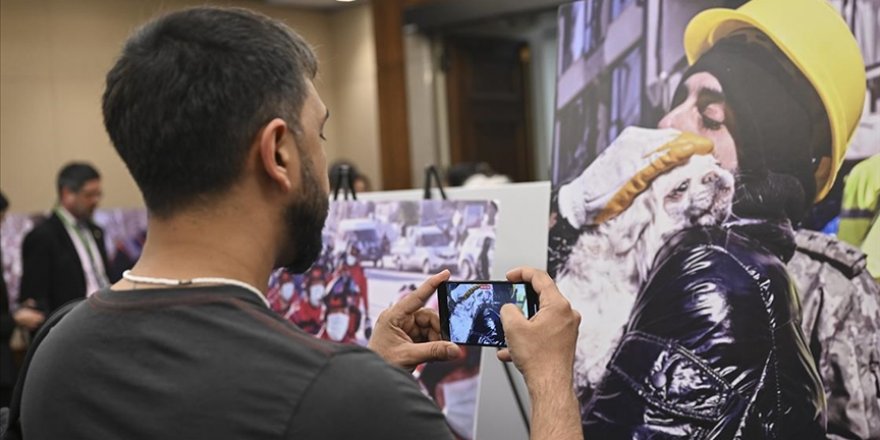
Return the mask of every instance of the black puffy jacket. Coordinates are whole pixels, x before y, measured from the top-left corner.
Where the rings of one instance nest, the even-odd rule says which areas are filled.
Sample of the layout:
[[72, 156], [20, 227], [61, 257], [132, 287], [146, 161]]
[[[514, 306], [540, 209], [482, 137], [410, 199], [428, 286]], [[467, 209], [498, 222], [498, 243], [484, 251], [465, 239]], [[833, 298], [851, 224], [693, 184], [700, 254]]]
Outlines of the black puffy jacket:
[[790, 257], [794, 249], [792, 229], [784, 225], [762, 223], [749, 226], [748, 236], [762, 235], [758, 241], [724, 228], [693, 228], [677, 234], [657, 255], [652, 273], [638, 296], [624, 334], [609, 365], [609, 369], [584, 411], [584, 435], [591, 439], [676, 439], [824, 439], [825, 421], [825, 400], [822, 385], [800, 326], [800, 303], [782, 260]]

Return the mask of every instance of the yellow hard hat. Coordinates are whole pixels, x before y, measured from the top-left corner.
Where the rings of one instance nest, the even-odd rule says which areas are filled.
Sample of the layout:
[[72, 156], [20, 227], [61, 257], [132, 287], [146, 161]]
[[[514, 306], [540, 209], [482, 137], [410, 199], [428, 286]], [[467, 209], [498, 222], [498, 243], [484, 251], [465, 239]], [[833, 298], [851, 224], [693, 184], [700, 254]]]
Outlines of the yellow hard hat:
[[824, 0], [753, 0], [736, 9], [711, 9], [701, 12], [690, 21], [684, 35], [684, 44], [689, 64], [693, 63], [716, 43], [737, 30], [745, 28], [756, 28], [768, 36], [812, 84], [823, 103], [828, 117], [832, 140], [831, 157], [822, 159], [815, 173], [817, 192], [815, 202], [822, 200], [830, 190], [845, 155], [850, 138], [860, 120], [866, 92], [866, 78], [864, 62], [855, 38], [836, 10]]

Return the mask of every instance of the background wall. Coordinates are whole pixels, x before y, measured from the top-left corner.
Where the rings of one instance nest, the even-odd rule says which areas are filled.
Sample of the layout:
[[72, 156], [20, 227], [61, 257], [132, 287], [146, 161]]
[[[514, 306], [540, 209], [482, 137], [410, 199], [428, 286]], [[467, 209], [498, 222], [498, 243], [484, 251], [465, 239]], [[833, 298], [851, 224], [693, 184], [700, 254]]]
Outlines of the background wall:
[[555, 7], [543, 11], [486, 20], [473, 24], [451, 26], [447, 28], [425, 32], [414, 25], [408, 25], [404, 30], [404, 44], [406, 55], [406, 78], [409, 119], [411, 164], [415, 185], [421, 185], [424, 166], [431, 164], [438, 164], [445, 168], [451, 165], [446, 83], [446, 75], [443, 65], [443, 41], [446, 36], [499, 37], [521, 40], [528, 43], [530, 57], [527, 74], [527, 89], [529, 93], [529, 120], [534, 151], [534, 175], [537, 180], [548, 180], [550, 173], [550, 147], [552, 143], [556, 76], [556, 34], [557, 20]]
[[331, 13], [326, 27], [332, 51], [326, 56], [328, 68], [334, 76], [332, 87], [336, 97], [335, 103], [330, 107], [331, 117], [328, 123], [334, 130], [326, 145], [335, 147], [334, 156], [350, 160], [369, 178], [374, 191], [382, 188], [379, 148], [379, 134], [376, 53], [372, 14], [369, 3], [360, 3], [352, 7]]
[[[140, 196], [124, 165], [115, 153], [104, 130], [100, 106], [105, 76], [117, 56], [126, 37], [141, 24], [159, 12], [206, 3], [197, 1], [171, 0], [3, 0], [0, 4], [0, 187], [10, 200], [13, 213], [47, 210], [55, 201], [54, 179], [59, 168], [70, 160], [88, 160], [98, 167], [103, 176], [106, 207], [134, 207], [143, 205]], [[345, 156], [355, 161], [377, 188], [381, 182], [378, 155], [378, 124], [376, 112], [375, 57], [369, 5], [361, 4], [335, 11], [316, 11], [269, 5], [255, 1], [230, 1], [213, 3], [251, 8], [286, 22], [314, 46], [321, 62], [316, 86], [332, 114], [325, 131], [328, 140], [325, 145], [329, 161]]]

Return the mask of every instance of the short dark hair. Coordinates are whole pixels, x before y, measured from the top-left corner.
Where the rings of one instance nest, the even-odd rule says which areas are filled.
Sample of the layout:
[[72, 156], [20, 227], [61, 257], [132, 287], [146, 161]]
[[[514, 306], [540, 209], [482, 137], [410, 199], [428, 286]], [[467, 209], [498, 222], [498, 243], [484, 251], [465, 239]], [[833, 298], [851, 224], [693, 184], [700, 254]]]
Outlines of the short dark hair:
[[182, 207], [228, 189], [241, 174], [248, 149], [258, 130], [273, 118], [282, 118], [296, 135], [300, 134], [299, 113], [308, 95], [308, 81], [317, 74], [317, 61], [313, 51], [303, 39], [283, 23], [257, 13], [238, 8], [198, 7], [164, 15], [146, 24], [128, 39], [120, 57], [107, 75], [103, 103], [104, 123], [114, 145], [137, 183], [152, 214], [165, 218]]
[[59, 172], [57, 179], [56, 186], [58, 194], [61, 195], [62, 189], [66, 188], [74, 192], [79, 192], [87, 181], [96, 179], [100, 179], [100, 175], [96, 168], [87, 163], [81, 162], [71, 162], [64, 166]]
[[4, 195], [1, 190], [0, 192], [0, 213], [4, 212], [8, 209], [9, 205], [8, 199]]

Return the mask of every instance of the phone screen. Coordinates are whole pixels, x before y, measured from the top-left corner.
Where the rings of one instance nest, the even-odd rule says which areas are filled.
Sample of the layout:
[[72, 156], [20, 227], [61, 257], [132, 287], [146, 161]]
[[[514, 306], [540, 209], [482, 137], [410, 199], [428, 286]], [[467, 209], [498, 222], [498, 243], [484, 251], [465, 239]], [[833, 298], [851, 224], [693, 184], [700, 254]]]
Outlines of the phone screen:
[[526, 317], [531, 317], [537, 312], [537, 298], [530, 285], [523, 283], [513, 283], [505, 281], [472, 281], [464, 282], [450, 281], [442, 284], [438, 290], [441, 324], [441, 331], [445, 339], [459, 344], [502, 347], [506, 346], [504, 332], [500, 317], [501, 306], [510, 303], [520, 308]]

